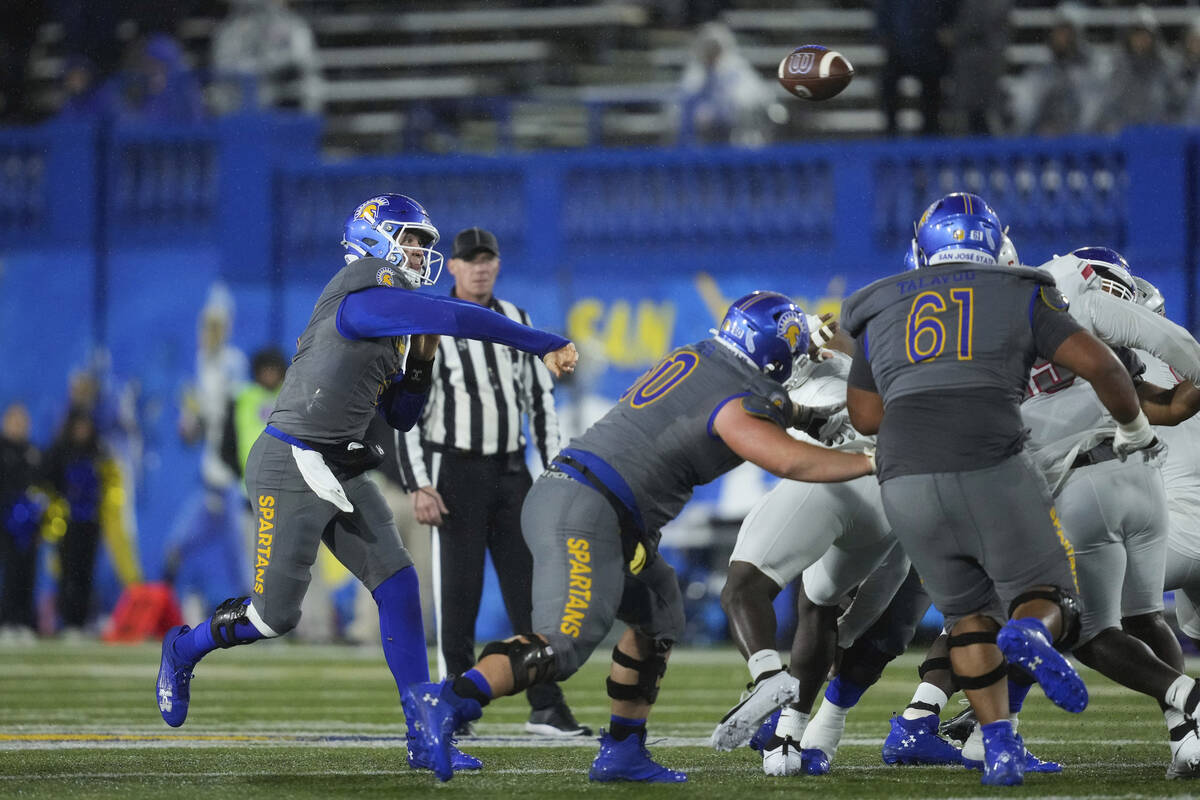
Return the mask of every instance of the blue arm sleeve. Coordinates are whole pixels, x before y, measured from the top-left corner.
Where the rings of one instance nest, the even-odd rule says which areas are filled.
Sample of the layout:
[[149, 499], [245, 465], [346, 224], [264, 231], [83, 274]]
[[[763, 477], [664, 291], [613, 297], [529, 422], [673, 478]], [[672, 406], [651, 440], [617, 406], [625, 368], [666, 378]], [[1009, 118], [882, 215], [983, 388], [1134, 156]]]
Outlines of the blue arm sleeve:
[[487, 341], [505, 345], [541, 356], [565, 346], [570, 342], [562, 337], [520, 324], [488, 308], [461, 300], [384, 287], [372, 287], [346, 295], [336, 316], [337, 329], [345, 338], [356, 339], [414, 334], [436, 334]]
[[428, 391], [417, 394], [410, 393], [403, 390], [400, 384], [397, 380], [391, 384], [384, 392], [379, 401], [378, 410], [388, 424], [395, 429], [401, 431], [409, 431], [419, 420], [429, 395]]

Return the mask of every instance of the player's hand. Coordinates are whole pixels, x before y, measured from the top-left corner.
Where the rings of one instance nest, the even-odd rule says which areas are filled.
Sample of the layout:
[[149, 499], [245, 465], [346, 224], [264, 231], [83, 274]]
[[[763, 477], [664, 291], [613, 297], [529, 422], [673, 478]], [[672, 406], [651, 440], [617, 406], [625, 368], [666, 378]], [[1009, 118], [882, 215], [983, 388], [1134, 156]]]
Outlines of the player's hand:
[[835, 447], [853, 439], [857, 438], [857, 433], [850, 422], [848, 412], [843, 409], [837, 412], [824, 421], [817, 430], [815, 438], [827, 446]]
[[819, 426], [845, 408], [845, 400], [827, 405], [815, 406], [806, 406], [793, 403], [793, 409], [791, 427], [800, 430], [808, 430], [815, 422]]
[[1161, 444], [1144, 412], [1139, 410], [1138, 415], [1134, 420], [1128, 423], [1118, 424], [1113, 444], [1113, 451], [1120, 460], [1124, 461], [1130, 454], [1142, 450], [1148, 451], [1149, 455], [1155, 455], [1165, 449], [1165, 445]]
[[573, 343], [568, 342], [564, 347], [546, 354], [542, 359], [546, 366], [555, 377], [560, 377], [565, 373], [570, 373], [574, 372], [578, 357], [578, 353]]
[[426, 486], [418, 489], [413, 495], [413, 503], [416, 520], [423, 525], [441, 526], [443, 522], [443, 517], [450, 514], [440, 494], [433, 486]]
[[833, 338], [838, 329], [838, 323], [833, 320], [833, 314], [827, 312], [819, 316], [813, 315], [807, 315], [807, 321], [810, 333], [810, 340], [809, 355], [816, 361], [824, 360], [820, 357], [821, 348]]
[[436, 334], [413, 335], [411, 342], [411, 355], [418, 359], [426, 361], [432, 361], [436, 355], [440, 336]]

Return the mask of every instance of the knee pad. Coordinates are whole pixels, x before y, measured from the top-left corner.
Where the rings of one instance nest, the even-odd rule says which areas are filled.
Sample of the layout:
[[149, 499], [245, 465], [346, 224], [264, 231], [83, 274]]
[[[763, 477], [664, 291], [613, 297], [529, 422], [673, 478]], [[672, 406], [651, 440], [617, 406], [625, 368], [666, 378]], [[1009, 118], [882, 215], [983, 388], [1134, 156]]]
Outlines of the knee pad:
[[[951, 676], [957, 689], [970, 690], [986, 688], [1008, 677], [1009, 665], [1002, 657], [999, 665], [992, 670], [982, 675], [974, 676], [967, 676], [959, 674], [951, 669]], [[962, 647], [979, 644], [990, 644], [995, 645], [998, 633], [994, 631], [978, 631], [949, 636], [947, 642], [949, 648]]]
[[508, 657], [514, 678], [514, 691], [522, 691], [533, 685], [545, 683], [554, 680], [556, 673], [556, 660], [553, 648], [533, 633], [523, 633], [517, 635], [530, 641], [522, 642], [519, 638], [514, 640], [492, 642], [485, 646], [480, 655], [480, 659], [492, 655], [504, 655]]
[[[241, 597], [226, 599], [213, 613], [210, 622], [210, 630], [214, 644], [223, 649], [258, 640], [259, 636], [247, 636], [246, 626], [257, 631], [247, 616], [250, 597]], [[243, 626], [243, 631], [238, 631], [238, 625]]]
[[1024, 592], [1014, 598], [1008, 609], [1008, 616], [1011, 617], [1017, 607], [1031, 600], [1038, 599], [1048, 600], [1059, 606], [1062, 616], [1062, 634], [1052, 643], [1056, 649], [1062, 651], [1070, 651], [1078, 641], [1081, 631], [1081, 618], [1078, 598], [1056, 586], [1051, 590], [1037, 589]]
[[637, 683], [633, 685], [617, 683], [609, 677], [606, 683], [608, 696], [613, 700], [635, 701], [644, 701], [650, 704], [655, 704], [659, 690], [658, 683], [665, 673], [667, 664], [667, 656], [673, 643], [659, 639], [655, 643], [655, 653], [645, 660], [638, 660], [626, 654], [617, 646], [613, 647], [612, 659], [614, 663], [637, 672]]

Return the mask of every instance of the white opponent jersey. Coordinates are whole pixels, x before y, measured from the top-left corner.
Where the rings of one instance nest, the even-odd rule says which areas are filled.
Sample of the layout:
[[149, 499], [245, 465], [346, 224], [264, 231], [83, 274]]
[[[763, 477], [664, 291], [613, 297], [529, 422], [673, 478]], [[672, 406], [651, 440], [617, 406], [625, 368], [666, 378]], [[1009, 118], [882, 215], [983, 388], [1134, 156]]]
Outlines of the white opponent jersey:
[[[1169, 546], [1173, 550], [1200, 560], [1200, 417], [1194, 416], [1175, 426], [1158, 426], [1155, 430], [1160, 439], [1168, 446], [1161, 472], [1167, 495], [1170, 515]], [[1162, 361], [1145, 352], [1138, 352], [1146, 366], [1145, 381], [1168, 389], [1181, 381], [1181, 377]]]
[[1186, 378], [1200, 384], [1200, 346], [1187, 330], [1152, 311], [1134, 303], [1109, 294], [1102, 289], [1100, 275], [1085, 261], [1069, 254], [1056, 257], [1040, 266], [1055, 278], [1057, 286], [1069, 303], [1069, 312], [1080, 324], [1107, 344], [1142, 349], [1164, 361]]
[[[823, 407], [846, 403], [847, 381], [852, 357], [839, 351], [825, 351], [830, 356], [821, 361], [808, 360], [792, 378], [786, 387], [791, 401], [802, 406]], [[831, 419], [831, 424], [823, 429], [827, 431], [837, 428], [842, 441], [831, 448], [851, 452], [862, 452], [874, 446], [874, 437], [861, 435], [850, 424], [845, 411], [841, 411]], [[787, 430], [793, 437], [805, 442], [825, 446], [823, 442], [795, 429]]]

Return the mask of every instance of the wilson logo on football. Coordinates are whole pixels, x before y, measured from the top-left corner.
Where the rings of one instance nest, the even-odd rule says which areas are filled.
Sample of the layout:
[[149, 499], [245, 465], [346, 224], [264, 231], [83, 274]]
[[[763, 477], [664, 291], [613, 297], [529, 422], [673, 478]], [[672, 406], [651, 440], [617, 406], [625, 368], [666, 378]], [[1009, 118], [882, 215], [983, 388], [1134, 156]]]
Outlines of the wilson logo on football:
[[814, 53], [809, 52], [798, 52], [791, 55], [788, 62], [788, 69], [791, 74], [806, 74], [810, 72], [815, 61]]

